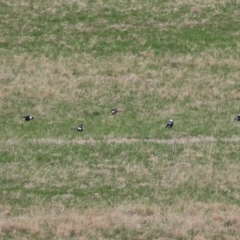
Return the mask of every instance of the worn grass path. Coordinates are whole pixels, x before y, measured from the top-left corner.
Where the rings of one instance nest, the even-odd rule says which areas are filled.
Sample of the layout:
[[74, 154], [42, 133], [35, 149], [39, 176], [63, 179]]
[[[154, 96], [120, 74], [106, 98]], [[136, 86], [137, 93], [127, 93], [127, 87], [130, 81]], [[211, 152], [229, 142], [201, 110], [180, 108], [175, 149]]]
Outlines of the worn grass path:
[[[107, 137], [101, 140], [89, 139], [84, 139], [76, 138], [71, 140], [55, 138], [46, 138], [32, 139], [28, 141], [24, 140], [25, 143], [42, 144], [55, 144], [59, 145], [76, 144], [84, 145], [85, 144], [112, 143], [120, 144], [125, 143], [125, 144], [138, 143], [147, 143], [168, 144], [186, 144], [190, 143], [209, 142], [215, 142], [219, 141], [228, 142], [236, 142], [240, 141], [240, 137], [236, 136], [234, 136], [230, 138], [216, 138], [212, 136], [204, 136], [200, 137], [187, 137], [183, 138], [161, 139], [148, 139], [126, 138], [107, 138]], [[13, 139], [9, 139], [6, 141], [4, 141], [7, 144], [17, 144], [23, 141], [23, 140], [15, 138]], [[4, 142], [2, 141], [1, 141], [2, 144]]]

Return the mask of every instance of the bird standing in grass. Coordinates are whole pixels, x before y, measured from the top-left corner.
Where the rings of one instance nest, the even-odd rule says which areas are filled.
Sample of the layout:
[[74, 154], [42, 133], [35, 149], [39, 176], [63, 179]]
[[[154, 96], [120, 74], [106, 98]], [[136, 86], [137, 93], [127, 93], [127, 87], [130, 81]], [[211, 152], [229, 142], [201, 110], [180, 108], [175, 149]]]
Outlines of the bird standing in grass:
[[240, 121], [240, 114], [233, 120]]
[[84, 127], [82, 123], [81, 126], [80, 124], [77, 128], [77, 131], [83, 131], [84, 129]]
[[114, 115], [119, 111], [115, 108], [113, 108], [111, 111], [112, 115]]
[[174, 124], [174, 120], [172, 119], [170, 119], [167, 124], [165, 128], [172, 128]]
[[26, 115], [28, 116], [21, 117], [25, 119], [25, 121], [29, 121], [34, 119], [34, 117], [30, 115]]

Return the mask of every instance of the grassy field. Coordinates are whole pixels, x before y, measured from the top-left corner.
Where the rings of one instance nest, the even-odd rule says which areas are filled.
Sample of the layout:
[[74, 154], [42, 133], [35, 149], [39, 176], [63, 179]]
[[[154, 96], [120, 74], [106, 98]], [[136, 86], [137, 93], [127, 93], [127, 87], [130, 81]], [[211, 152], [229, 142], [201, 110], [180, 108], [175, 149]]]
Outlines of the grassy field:
[[[38, 1], [28, 0], [0, 0], [0, 154], [0, 238], [4, 240], [11, 239], [68, 239], [75, 240], [80, 239], [185, 240], [240, 240], [240, 166], [239, 162], [240, 122], [233, 121], [240, 109], [240, 0], [228, 0], [151, 0], [111, 0], [47, 0]], [[176, 121], [172, 129], [164, 128], [171, 117]], [[22, 117], [31, 113], [36, 119], [26, 123]], [[85, 127], [84, 132], [77, 132], [76, 127], [83, 122]], [[110, 111], [114, 106], [120, 111], [112, 116]]]

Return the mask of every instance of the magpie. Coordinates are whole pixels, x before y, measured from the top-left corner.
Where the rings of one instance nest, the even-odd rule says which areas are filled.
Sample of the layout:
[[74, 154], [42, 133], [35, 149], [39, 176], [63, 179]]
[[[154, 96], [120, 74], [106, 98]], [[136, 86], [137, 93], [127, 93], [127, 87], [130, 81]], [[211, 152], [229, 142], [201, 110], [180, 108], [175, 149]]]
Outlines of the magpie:
[[25, 119], [25, 121], [29, 121], [34, 119], [34, 117], [30, 115], [26, 115], [28, 116], [21, 117]]
[[111, 111], [112, 115], [114, 115], [119, 111], [115, 108], [113, 108]]
[[169, 128], [173, 127], [174, 123], [174, 120], [172, 119], [170, 119], [167, 124], [165, 128]]
[[240, 114], [233, 120], [240, 121]]
[[77, 131], [83, 131], [84, 129], [84, 127], [82, 123], [81, 126], [80, 124], [77, 128]]

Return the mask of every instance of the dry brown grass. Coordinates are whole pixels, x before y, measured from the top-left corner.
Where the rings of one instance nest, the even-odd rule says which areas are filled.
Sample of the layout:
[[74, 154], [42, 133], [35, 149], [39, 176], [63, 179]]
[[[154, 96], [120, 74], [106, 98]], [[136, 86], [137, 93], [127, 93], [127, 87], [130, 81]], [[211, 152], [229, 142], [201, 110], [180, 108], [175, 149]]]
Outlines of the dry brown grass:
[[[76, 102], [84, 91], [84, 97], [90, 101], [95, 101], [96, 95], [100, 104], [108, 101], [106, 94], [116, 84], [123, 90], [114, 96], [115, 100], [120, 99], [122, 93], [129, 94], [131, 89], [140, 96], [146, 91], [150, 94], [158, 94], [161, 99], [170, 99], [176, 97], [180, 102], [189, 97], [194, 97], [193, 106], [198, 106], [203, 97], [213, 101], [217, 97], [221, 99], [227, 97], [226, 94], [231, 93], [232, 99], [239, 99], [240, 97], [237, 90], [234, 86], [239, 76], [239, 67], [238, 60], [233, 56], [224, 58], [219, 50], [214, 52], [202, 52], [200, 56], [182, 55], [173, 57], [169, 56], [159, 59], [153, 56], [148, 58], [131, 56], [132, 55], [103, 60], [95, 59], [89, 56], [82, 56], [78, 59], [73, 58], [69, 59], [61, 58], [56, 62], [46, 58], [34, 59], [29, 56], [21, 56], [15, 57], [14, 61], [1, 61], [1, 83], [0, 94], [3, 99], [17, 94], [38, 99], [52, 98], [56, 101], [60, 100], [70, 102]], [[219, 68], [230, 68], [234, 70], [227, 77], [223, 74], [213, 75], [210, 71], [212, 67]], [[149, 71], [148, 66], [156, 63], [163, 67], [155, 70]], [[18, 71], [17, 77], [14, 76], [12, 66], [13, 64]], [[176, 82], [168, 82], [168, 78], [175, 79]], [[37, 111], [41, 112], [43, 109], [39, 105]], [[204, 71], [203, 76], [198, 73]], [[78, 75], [73, 74], [76, 70]], [[101, 93], [99, 91], [101, 85]]]
[[77, 239], [87, 239], [91, 238], [104, 239], [122, 229], [128, 229], [129, 238], [134, 231], [134, 239], [145, 239], [150, 237], [157, 239], [174, 239], [179, 238], [188, 239], [191, 231], [195, 238], [193, 239], [211, 239], [215, 236], [225, 236], [225, 239], [236, 239], [240, 234], [239, 228], [240, 226], [240, 217], [239, 207], [232, 205], [226, 205], [215, 203], [199, 203], [193, 202], [183, 203], [181, 202], [171, 207], [165, 208], [156, 205], [152, 206], [140, 205], [142, 204], [121, 205], [112, 208], [104, 209], [97, 208], [89, 209], [81, 213], [74, 209], [70, 210], [66, 210], [59, 205], [58, 209], [51, 207], [48, 211], [34, 207], [28, 214], [17, 217], [9, 217], [0, 221], [0, 228], [2, 233], [12, 232], [16, 236], [21, 232], [25, 232], [31, 234], [37, 234], [43, 237], [50, 236], [61, 238], [77, 237]]
[[[110, 135], [103, 138], [105, 139], [102, 140], [98, 140], [90, 138], [91, 139], [80, 139], [78, 138], [70, 140], [62, 139], [46, 138], [40, 139], [33, 139], [29, 141], [25, 141], [25, 142], [35, 144], [43, 144], [64, 145], [77, 144], [81, 145], [88, 144], [92, 145], [93, 144], [107, 143], [109, 144], [113, 143], [122, 144], [147, 143], [168, 144], [172, 145], [179, 144], [190, 144], [199, 143], [216, 142], [220, 141], [228, 143], [234, 142], [238, 142], [240, 141], [240, 137], [236, 136], [234, 136], [231, 138], [222, 138], [218, 139], [211, 136], [188, 137], [183, 138], [163, 139], [147, 139], [125, 138], [114, 138], [114, 136]], [[23, 141], [19, 139], [9, 139], [6, 141], [2, 141], [1, 143], [8, 146], [10, 145], [15, 146], [13, 145], [18, 145]]]

